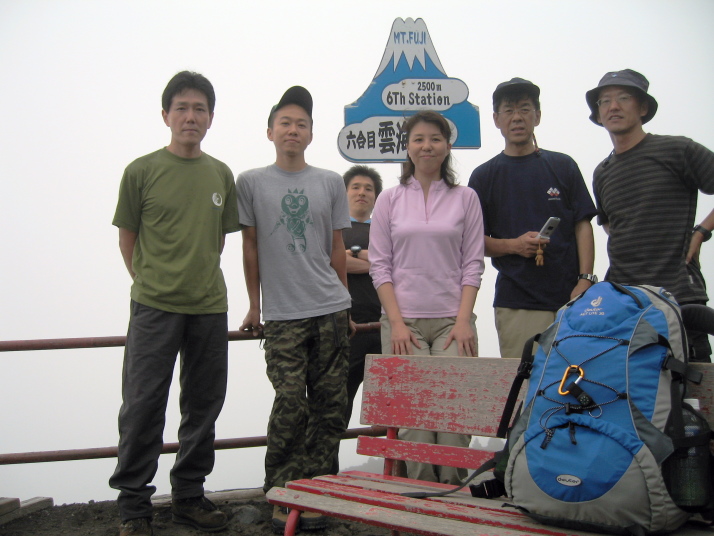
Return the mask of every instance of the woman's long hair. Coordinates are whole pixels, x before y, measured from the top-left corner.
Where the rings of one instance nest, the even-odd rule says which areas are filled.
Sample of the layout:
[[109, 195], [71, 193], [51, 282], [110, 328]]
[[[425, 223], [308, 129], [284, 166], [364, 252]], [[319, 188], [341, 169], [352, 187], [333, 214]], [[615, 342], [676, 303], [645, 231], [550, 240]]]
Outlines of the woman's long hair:
[[[448, 143], [450, 143], [452, 133], [451, 128], [447, 120], [440, 114], [434, 111], [426, 110], [418, 112], [409, 118], [404, 125], [404, 128], [407, 144], [412, 130], [417, 124], [422, 122], [429, 123], [436, 125]], [[456, 176], [451, 166], [451, 153], [450, 150], [440, 167], [440, 176], [448, 187], [452, 188], [456, 186]], [[400, 184], [404, 185], [415, 172], [415, 165], [407, 153], [407, 160], [403, 167], [403, 172], [400, 178]]]

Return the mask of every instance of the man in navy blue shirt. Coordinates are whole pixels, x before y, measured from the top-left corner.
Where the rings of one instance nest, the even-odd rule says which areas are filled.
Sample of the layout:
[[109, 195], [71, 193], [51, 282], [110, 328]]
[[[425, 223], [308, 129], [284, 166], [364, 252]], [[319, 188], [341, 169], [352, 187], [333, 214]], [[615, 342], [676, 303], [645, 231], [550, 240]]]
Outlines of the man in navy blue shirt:
[[[596, 215], [596, 210], [577, 164], [568, 155], [539, 149], [533, 132], [541, 118], [538, 86], [522, 78], [514, 78], [498, 85], [493, 95], [494, 123], [505, 139], [505, 150], [473, 171], [468, 185], [478, 193], [483, 208], [486, 254], [498, 272], [494, 302], [501, 357], [521, 357], [525, 342], [532, 336], [541, 332], [553, 322], [557, 310], [568, 301], [586, 290], [598, 280], [593, 273], [594, 257], [594, 241], [590, 219]], [[549, 240], [539, 239], [539, 231], [550, 217], [560, 218], [560, 224]], [[542, 255], [542, 265], [535, 260], [540, 248]]]

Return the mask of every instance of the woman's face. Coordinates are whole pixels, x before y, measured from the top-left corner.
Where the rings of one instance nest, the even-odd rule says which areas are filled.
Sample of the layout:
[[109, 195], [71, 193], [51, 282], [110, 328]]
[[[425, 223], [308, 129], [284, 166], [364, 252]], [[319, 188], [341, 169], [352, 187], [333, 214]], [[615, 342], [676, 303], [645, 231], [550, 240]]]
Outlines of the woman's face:
[[442, 133], [438, 126], [432, 123], [424, 122], [419, 122], [411, 129], [407, 142], [407, 151], [415, 167], [415, 172], [422, 173], [431, 173], [435, 171], [439, 171], [443, 162], [450, 152], [451, 145]]

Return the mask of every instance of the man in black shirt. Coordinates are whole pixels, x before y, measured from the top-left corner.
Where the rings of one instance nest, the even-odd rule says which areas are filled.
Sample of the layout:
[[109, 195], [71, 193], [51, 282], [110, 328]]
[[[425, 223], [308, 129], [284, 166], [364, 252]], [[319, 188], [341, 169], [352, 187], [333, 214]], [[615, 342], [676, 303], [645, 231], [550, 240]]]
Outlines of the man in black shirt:
[[[372, 211], [377, 197], [382, 190], [382, 181], [380, 175], [372, 168], [362, 165], [354, 165], [343, 176], [346, 188], [352, 228], [343, 230], [343, 237], [346, 248], [347, 274], [350, 295], [352, 299], [351, 318], [356, 324], [362, 324], [380, 321], [381, 305], [369, 273], [369, 234]], [[365, 355], [370, 354], [381, 354], [381, 343], [379, 330], [363, 333], [358, 333], [351, 339], [347, 388], [348, 392], [348, 404], [345, 415], [345, 424], [348, 425], [352, 414], [354, 398], [364, 377]], [[336, 473], [339, 464], [336, 456], [334, 468]]]

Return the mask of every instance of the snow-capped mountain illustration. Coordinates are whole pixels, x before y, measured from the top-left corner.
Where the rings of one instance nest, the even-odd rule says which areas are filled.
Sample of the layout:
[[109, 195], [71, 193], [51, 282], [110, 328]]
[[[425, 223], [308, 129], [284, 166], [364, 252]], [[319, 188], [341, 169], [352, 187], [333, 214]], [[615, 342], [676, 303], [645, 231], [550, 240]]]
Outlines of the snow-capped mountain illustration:
[[454, 131], [452, 142], [454, 148], [480, 148], [480, 120], [478, 107], [467, 102], [468, 88], [460, 79], [447, 77], [423, 19], [398, 19], [393, 23], [385, 50], [376, 74], [364, 93], [356, 102], [345, 106], [345, 125], [338, 137], [338, 146], [341, 153], [348, 161], [363, 162], [404, 161], [406, 142], [403, 138], [401, 129], [406, 117], [419, 110], [430, 109], [442, 113], [449, 121]]

